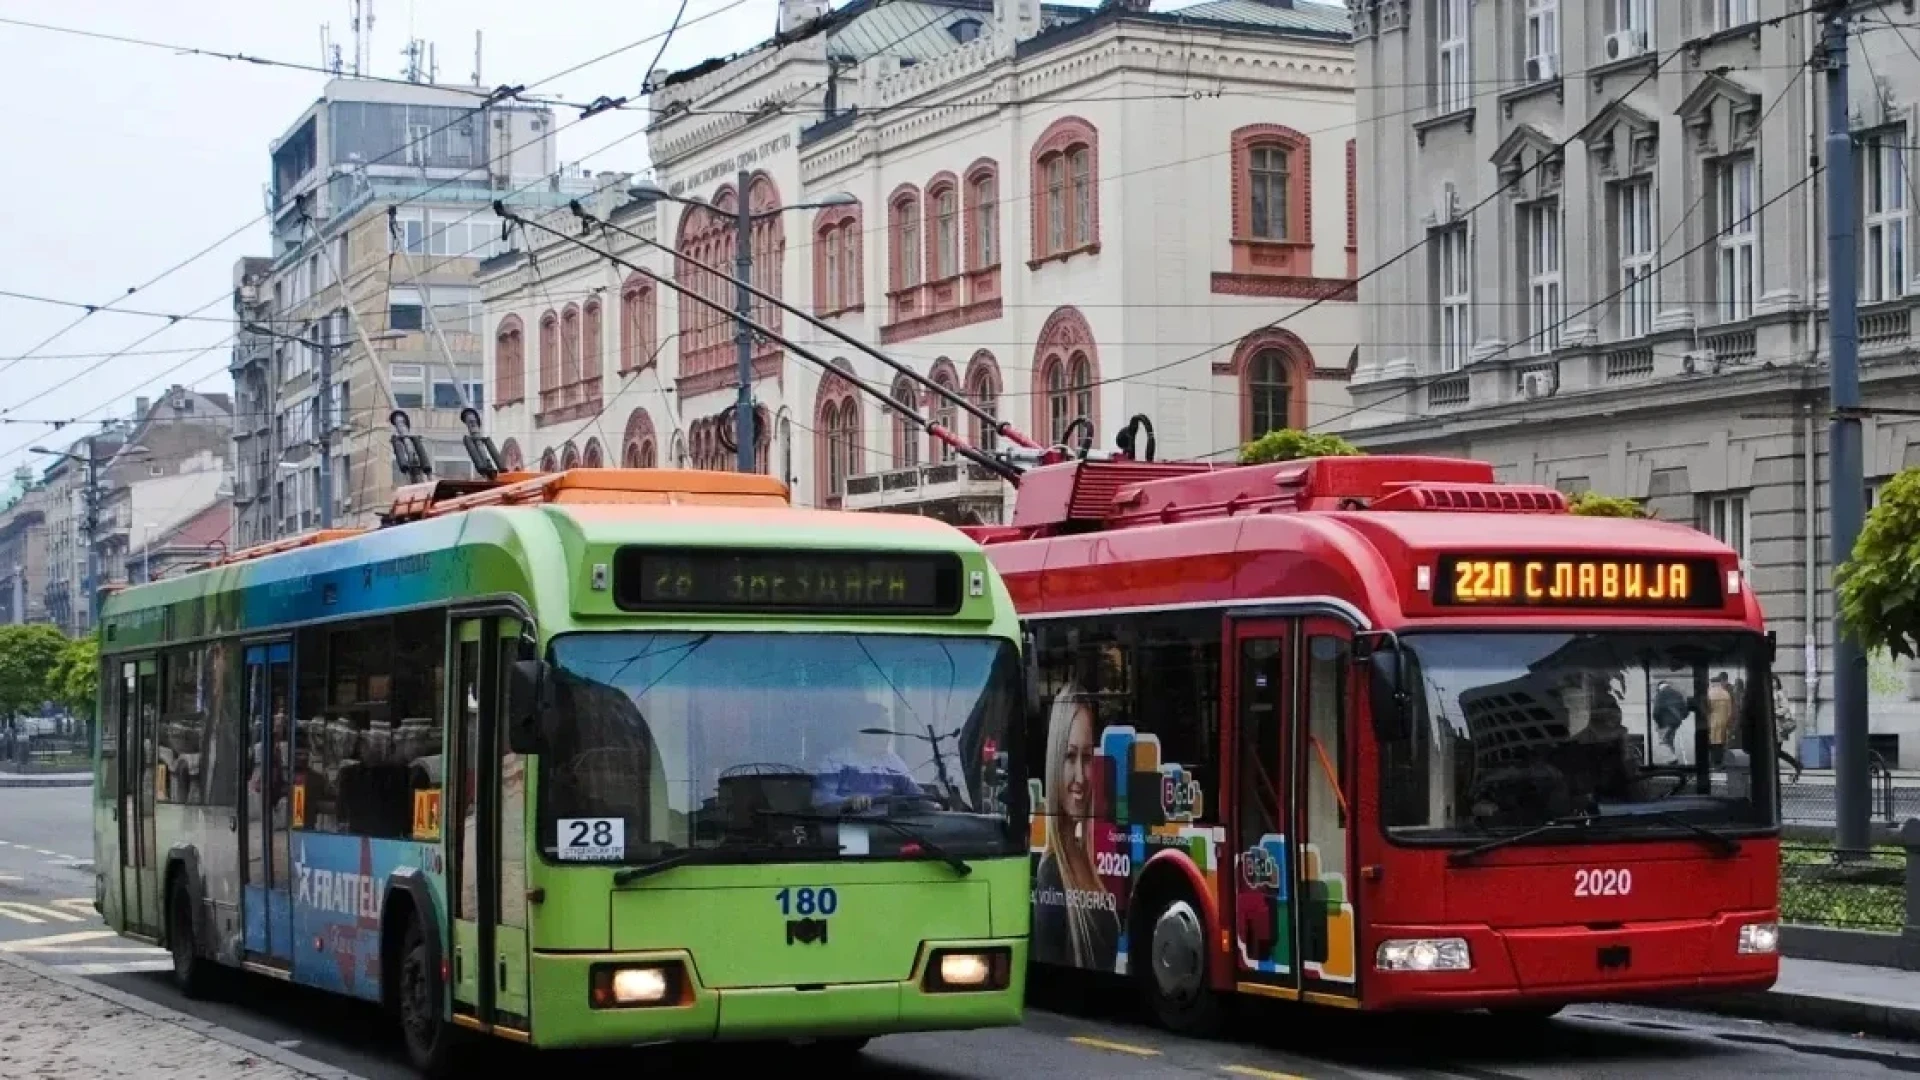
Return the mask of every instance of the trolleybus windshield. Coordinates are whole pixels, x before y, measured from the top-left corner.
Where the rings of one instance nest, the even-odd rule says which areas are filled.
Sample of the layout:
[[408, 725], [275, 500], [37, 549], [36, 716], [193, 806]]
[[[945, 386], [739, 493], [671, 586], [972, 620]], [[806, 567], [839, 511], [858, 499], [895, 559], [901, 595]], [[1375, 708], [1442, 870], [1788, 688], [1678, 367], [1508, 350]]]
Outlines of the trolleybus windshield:
[[[1578, 833], [1596, 839], [1618, 839], [1622, 831], [1684, 835], [1690, 825], [1737, 831], [1772, 825], [1774, 758], [1770, 684], [1761, 638], [1734, 633], [1488, 633], [1411, 633], [1401, 640], [1408, 716], [1381, 727], [1383, 823], [1398, 837], [1472, 841], [1570, 819], [1595, 819]], [[1559, 842], [1570, 834], [1558, 831], [1546, 839]]]
[[540, 845], [549, 860], [635, 865], [667, 858], [711, 863], [818, 858], [974, 858], [1022, 853], [1025, 804], [1012, 732], [1022, 700], [1018, 657], [1011, 641], [981, 637], [767, 632], [593, 632], [564, 635], [553, 642], [553, 690], [539, 794]]

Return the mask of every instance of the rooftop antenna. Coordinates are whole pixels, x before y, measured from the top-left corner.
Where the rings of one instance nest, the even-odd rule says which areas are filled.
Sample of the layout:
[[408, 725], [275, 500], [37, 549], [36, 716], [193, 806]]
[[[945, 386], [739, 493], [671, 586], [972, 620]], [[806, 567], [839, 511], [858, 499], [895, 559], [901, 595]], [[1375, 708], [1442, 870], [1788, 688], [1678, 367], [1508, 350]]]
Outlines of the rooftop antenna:
[[336, 77], [340, 76], [343, 70], [342, 46], [332, 40], [330, 23], [322, 23], [320, 29], [322, 66]]
[[473, 67], [472, 80], [474, 87], [482, 87], [482, 31], [476, 28], [475, 35], [474, 65]]
[[357, 78], [366, 74], [367, 60], [370, 52], [375, 16], [373, 10], [373, 0], [348, 0], [351, 13], [350, 26], [353, 32], [354, 48], [353, 75]]
[[409, 40], [401, 55], [407, 59], [403, 77], [409, 82], [416, 83], [422, 82], [425, 45], [421, 39], [415, 38]]

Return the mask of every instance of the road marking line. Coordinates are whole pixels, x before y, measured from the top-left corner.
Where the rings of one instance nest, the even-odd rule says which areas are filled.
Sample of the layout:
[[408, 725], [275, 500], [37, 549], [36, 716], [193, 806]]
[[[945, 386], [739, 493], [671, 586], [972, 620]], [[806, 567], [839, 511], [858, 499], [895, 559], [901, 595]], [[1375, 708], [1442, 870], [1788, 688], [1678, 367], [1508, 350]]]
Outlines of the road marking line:
[[73, 975], [94, 977], [109, 975], [170, 971], [173, 966], [171, 960], [154, 960], [123, 963], [81, 963], [50, 965], [54, 970]]
[[1068, 1041], [1085, 1047], [1139, 1056], [1160, 1056], [1160, 1050], [1090, 1037], [1075, 1036], [1069, 1037]]
[[1236, 1075], [1254, 1078], [1258, 1080], [1307, 1080], [1295, 1074], [1266, 1070], [1244, 1065], [1227, 1065], [1222, 1067], [1223, 1071]]
[[153, 955], [151, 956], [168, 955], [165, 949], [131, 943], [119, 946], [111, 945], [65, 945], [59, 944], [45, 945], [30, 940], [11, 952], [43, 952], [81, 954]]
[[0, 914], [28, 923], [42, 923], [50, 919], [66, 922], [86, 922], [84, 917], [48, 907], [19, 902], [0, 902]]
[[21, 881], [20, 875], [0, 874], [0, 881]]
[[50, 857], [61, 857], [59, 852], [46, 849], [32, 849], [38, 854]]
[[112, 930], [94, 930], [65, 933], [10, 941], [0, 941], [0, 951], [17, 951], [23, 949], [35, 949], [53, 945], [83, 942], [118, 937], [117, 932]]
[[94, 905], [94, 901], [90, 898], [64, 898], [53, 901], [54, 906], [67, 910], [78, 911], [89, 917], [97, 914]]

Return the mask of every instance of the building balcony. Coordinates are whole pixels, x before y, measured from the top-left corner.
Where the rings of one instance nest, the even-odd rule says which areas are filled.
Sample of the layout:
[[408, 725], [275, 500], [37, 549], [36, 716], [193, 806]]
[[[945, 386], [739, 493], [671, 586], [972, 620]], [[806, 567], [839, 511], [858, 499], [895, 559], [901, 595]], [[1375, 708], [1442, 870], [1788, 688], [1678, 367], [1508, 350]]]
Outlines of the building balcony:
[[972, 462], [956, 461], [944, 463], [903, 468], [849, 477], [843, 505], [846, 510], [915, 513], [957, 525], [1003, 523], [1010, 491], [1006, 483], [992, 472]]

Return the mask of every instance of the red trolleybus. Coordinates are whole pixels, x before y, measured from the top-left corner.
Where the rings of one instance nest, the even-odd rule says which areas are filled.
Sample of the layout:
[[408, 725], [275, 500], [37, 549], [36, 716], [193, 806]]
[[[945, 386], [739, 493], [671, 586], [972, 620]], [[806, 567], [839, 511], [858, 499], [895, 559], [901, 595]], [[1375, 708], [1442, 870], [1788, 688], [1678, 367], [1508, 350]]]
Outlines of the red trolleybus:
[[1543, 1016], [1569, 1003], [1770, 987], [1777, 974], [1777, 806], [1770, 687], [1771, 643], [1734, 551], [1695, 530], [1660, 522], [1576, 517], [1556, 490], [1498, 483], [1484, 462], [1361, 456], [1225, 469], [1173, 462], [1081, 460], [1026, 473], [1012, 525], [971, 529], [1007, 581], [1027, 632], [1034, 727], [1031, 843], [1036, 859], [1032, 948], [1036, 962], [1131, 975], [1168, 1027], [1204, 1029], [1233, 992], [1360, 1009], [1475, 1008]]

